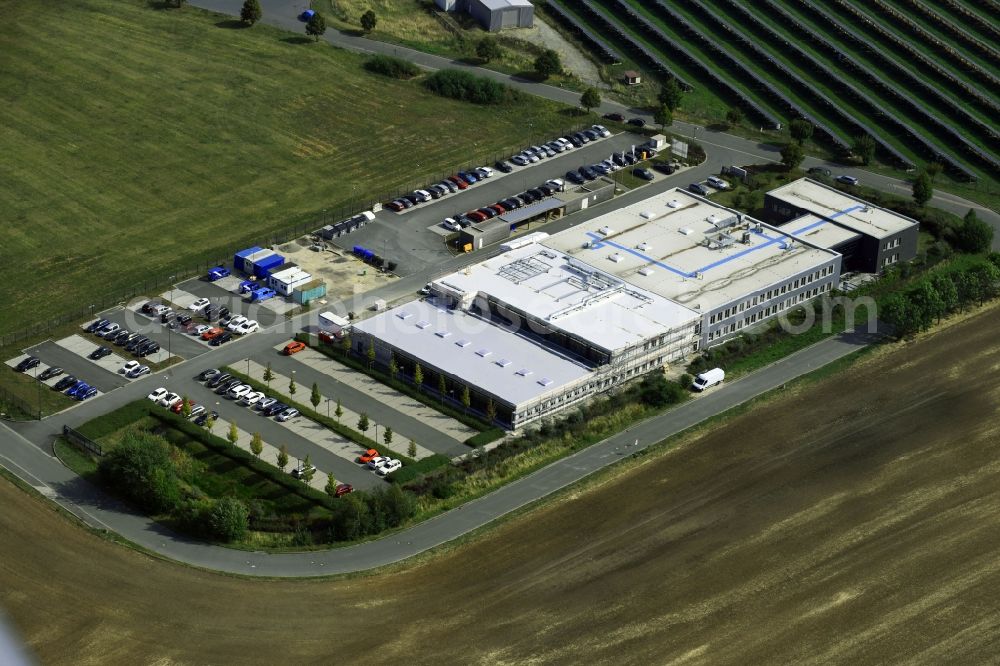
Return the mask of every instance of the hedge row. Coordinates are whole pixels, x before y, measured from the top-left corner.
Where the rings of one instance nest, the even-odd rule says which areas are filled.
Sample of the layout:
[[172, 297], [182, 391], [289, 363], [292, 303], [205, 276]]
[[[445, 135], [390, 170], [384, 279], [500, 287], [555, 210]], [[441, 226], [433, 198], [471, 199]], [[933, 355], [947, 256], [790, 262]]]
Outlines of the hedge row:
[[500, 104], [514, 97], [513, 90], [504, 84], [488, 78], [478, 76], [460, 70], [444, 69], [435, 72], [424, 81], [425, 88], [437, 94], [446, 97], [483, 105], [495, 105]]
[[393, 78], [400, 79], [408, 79], [418, 76], [421, 71], [419, 67], [413, 63], [399, 58], [385, 55], [376, 55], [365, 62], [365, 68], [372, 72]]

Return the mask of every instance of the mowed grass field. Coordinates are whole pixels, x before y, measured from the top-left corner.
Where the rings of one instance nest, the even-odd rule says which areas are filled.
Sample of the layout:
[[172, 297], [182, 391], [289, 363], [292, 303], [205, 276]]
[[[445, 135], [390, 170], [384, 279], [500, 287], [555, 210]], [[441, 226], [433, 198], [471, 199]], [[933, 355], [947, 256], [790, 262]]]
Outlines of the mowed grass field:
[[241, 30], [227, 17], [193, 9], [163, 11], [141, 0], [71, 0], [37, 5], [0, 0], [0, 179], [0, 213], [5, 234], [0, 253], [0, 334], [14, 331], [66, 309], [89, 306], [93, 295], [115, 294], [152, 275], [165, 276], [178, 269], [230, 253], [239, 244], [315, 217], [347, 201], [420, 184], [421, 174], [438, 176], [489, 154], [578, 122], [560, 106], [531, 97], [510, 106], [485, 108], [425, 94], [418, 81], [397, 82], [364, 71], [364, 58], [263, 25]]

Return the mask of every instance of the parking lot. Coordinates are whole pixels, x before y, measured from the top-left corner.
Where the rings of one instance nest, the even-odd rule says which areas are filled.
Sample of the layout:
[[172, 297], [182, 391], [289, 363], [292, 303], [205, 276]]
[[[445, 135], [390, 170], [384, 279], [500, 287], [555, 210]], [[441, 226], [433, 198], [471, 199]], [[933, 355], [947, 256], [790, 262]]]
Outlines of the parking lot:
[[358, 230], [334, 240], [338, 246], [350, 250], [355, 244], [367, 247], [397, 264], [395, 272], [403, 276], [426, 269], [451, 257], [437, 229], [445, 218], [490, 204], [524, 191], [553, 178], [562, 178], [568, 170], [607, 159], [612, 153], [630, 149], [647, 141], [647, 137], [626, 132], [570, 150], [526, 167], [515, 167], [511, 174], [495, 173], [493, 177], [471, 186], [466, 190], [447, 195], [438, 200], [423, 204], [399, 214], [386, 210], [378, 212], [375, 220]]

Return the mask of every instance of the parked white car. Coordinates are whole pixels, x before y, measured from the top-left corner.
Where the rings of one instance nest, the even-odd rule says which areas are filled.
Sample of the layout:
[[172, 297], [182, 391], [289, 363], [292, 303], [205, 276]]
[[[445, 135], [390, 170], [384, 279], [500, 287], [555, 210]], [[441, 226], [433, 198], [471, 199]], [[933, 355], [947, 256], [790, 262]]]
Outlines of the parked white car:
[[158, 404], [163, 407], [169, 409], [182, 400], [182, 397], [176, 393], [170, 392], [165, 395], [159, 400]]
[[397, 459], [393, 459], [380, 466], [376, 469], [376, 473], [381, 476], [385, 476], [401, 468], [403, 463]]
[[247, 321], [248, 321], [247, 317], [241, 315], [237, 315], [228, 322], [227, 327], [229, 331], [235, 331], [237, 327]]
[[276, 421], [284, 422], [293, 419], [299, 415], [299, 411], [294, 408], [288, 408], [276, 416]]
[[443, 226], [448, 230], [457, 232], [461, 230], [460, 224], [453, 218], [449, 217], [444, 219]]
[[202, 310], [210, 304], [210, 300], [207, 298], [199, 298], [190, 305], [188, 306], [191, 311], [197, 312]]
[[137, 360], [129, 360], [119, 369], [119, 373], [127, 375], [133, 370], [140, 366], [140, 362]]
[[252, 387], [248, 385], [242, 384], [238, 384], [229, 390], [227, 394], [231, 398], [235, 400], [241, 399], [248, 393], [252, 391]]
[[716, 189], [723, 190], [728, 189], [730, 186], [728, 182], [717, 177], [713, 176], [709, 176], [706, 181], [709, 185]]
[[191, 330], [191, 334], [196, 336], [200, 336], [204, 333], [213, 327], [203, 324], [199, 324]]
[[237, 326], [234, 330], [235, 334], [242, 335], [255, 332], [259, 329], [259, 323], [255, 320], [246, 320]]
[[158, 403], [167, 393], [167, 389], [160, 387], [151, 392], [147, 397], [151, 402]]
[[240, 402], [246, 406], [250, 407], [257, 403], [264, 397], [263, 393], [255, 391], [251, 391], [243, 396]]
[[493, 169], [487, 166], [482, 166], [475, 170], [478, 172], [480, 171], [485, 173], [485, 176], [488, 178], [492, 177], [495, 173]]
[[372, 470], [376, 470], [381, 464], [390, 462], [391, 458], [387, 456], [378, 456], [373, 458], [367, 463], [367, 467]]
[[592, 129], [605, 138], [611, 136], [610, 131], [602, 125], [596, 124], [592, 126]]
[[129, 378], [135, 379], [151, 372], [150, 366], [145, 365], [138, 365], [138, 366], [129, 371], [126, 375]]

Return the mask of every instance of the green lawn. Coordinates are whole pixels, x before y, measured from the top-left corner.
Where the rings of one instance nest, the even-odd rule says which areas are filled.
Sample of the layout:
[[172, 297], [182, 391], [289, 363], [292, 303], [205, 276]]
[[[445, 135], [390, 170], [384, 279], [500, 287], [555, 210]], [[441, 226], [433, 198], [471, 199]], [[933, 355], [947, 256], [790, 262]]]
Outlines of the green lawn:
[[[0, 46], [4, 55], [0, 75], [0, 187], [4, 224], [0, 333], [14, 331], [66, 309], [89, 305], [92, 297], [117, 293], [153, 276], [165, 276], [306, 220], [320, 220], [324, 209], [418, 183], [529, 140], [529, 133], [553, 132], [578, 122], [560, 106], [530, 97], [518, 105], [484, 108], [425, 94], [418, 81], [400, 82], [371, 75], [362, 68], [363, 58], [271, 28], [233, 29], [231, 19], [191, 8], [161, 11], [143, 0], [70, 0], [36, 5], [0, 0]], [[31, 289], [10, 288], [29, 279]]]
[[[19, 373], [3, 365], [0, 369], [0, 411], [19, 419], [33, 419], [38, 417], [39, 404], [43, 416], [55, 413], [74, 405], [74, 400], [35, 379], [34, 370], [24, 373]], [[11, 401], [6, 400], [7, 396], [13, 397]]]

